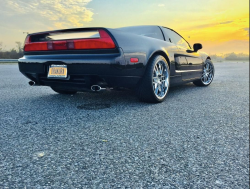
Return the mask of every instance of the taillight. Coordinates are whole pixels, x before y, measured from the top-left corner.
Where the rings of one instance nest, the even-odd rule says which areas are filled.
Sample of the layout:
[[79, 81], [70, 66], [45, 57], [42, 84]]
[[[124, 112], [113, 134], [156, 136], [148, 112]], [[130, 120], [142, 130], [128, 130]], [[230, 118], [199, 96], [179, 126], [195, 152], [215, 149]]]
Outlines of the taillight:
[[29, 35], [28, 35], [25, 40], [25, 45], [30, 43], [31, 42], [30, 37]]
[[68, 50], [78, 50], [99, 49], [113, 49], [116, 47], [114, 42], [107, 32], [104, 30], [99, 30], [99, 33], [100, 37], [98, 38], [77, 39], [63, 40], [54, 41], [36, 42], [32, 42], [31, 40], [31, 36], [27, 36], [25, 43], [24, 51], [47, 51]]
[[44, 51], [48, 50], [47, 45], [47, 43], [45, 42], [37, 42], [35, 43], [31, 43], [25, 44], [24, 51]]

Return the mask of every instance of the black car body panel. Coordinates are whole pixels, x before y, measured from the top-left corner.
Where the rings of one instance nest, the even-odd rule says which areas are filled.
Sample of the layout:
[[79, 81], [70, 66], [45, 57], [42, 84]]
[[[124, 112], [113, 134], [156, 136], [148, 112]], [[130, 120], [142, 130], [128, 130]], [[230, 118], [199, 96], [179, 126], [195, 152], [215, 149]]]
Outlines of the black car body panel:
[[[114, 49], [75, 50], [43, 51], [25, 52], [23, 57], [18, 60], [20, 72], [33, 81], [38, 85], [53, 86], [59, 86], [79, 91], [89, 89], [91, 85], [103, 85], [109, 87], [116, 87], [135, 88], [143, 76], [149, 61], [156, 54], [164, 56], [169, 64], [171, 79], [171, 86], [193, 81], [201, 77], [204, 61], [208, 58], [207, 54], [200, 52], [193, 52], [192, 48], [186, 49], [182, 48], [173, 42], [164, 30], [167, 28], [156, 26], [138, 26], [132, 27], [113, 29], [101, 28], [107, 32], [113, 40], [116, 46]], [[64, 79], [48, 79], [48, 69], [51, 64], [67, 65], [68, 69], [68, 77]], [[156, 37], [152, 36], [142, 35], [133, 32], [139, 30], [144, 31], [148, 29], [151, 33], [148, 35], [153, 35], [157, 33]], [[72, 29], [70, 30], [60, 30], [52, 32], [79, 31], [82, 29]], [[129, 60], [132, 58], [138, 58], [140, 62], [133, 63]], [[30, 35], [42, 35], [47, 32], [32, 34]], [[87, 30], [100, 29], [100, 28], [87, 28]], [[162, 34], [162, 40], [159, 35]], [[150, 31], [157, 31], [155, 33]]]

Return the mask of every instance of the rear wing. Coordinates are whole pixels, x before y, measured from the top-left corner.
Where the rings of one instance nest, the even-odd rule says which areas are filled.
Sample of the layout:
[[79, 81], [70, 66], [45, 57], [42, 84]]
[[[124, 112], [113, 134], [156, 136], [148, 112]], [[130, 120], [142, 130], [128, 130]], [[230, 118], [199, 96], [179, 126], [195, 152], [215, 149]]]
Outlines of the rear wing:
[[25, 42], [24, 48], [24, 52], [45, 51], [58, 51], [65, 50], [69, 51], [76, 50], [87, 50], [110, 49], [114, 49], [117, 47], [116, 43], [114, 39], [108, 30], [104, 28], [80, 28], [76, 29], [71, 29], [51, 31], [44, 32], [31, 34], [27, 35]]

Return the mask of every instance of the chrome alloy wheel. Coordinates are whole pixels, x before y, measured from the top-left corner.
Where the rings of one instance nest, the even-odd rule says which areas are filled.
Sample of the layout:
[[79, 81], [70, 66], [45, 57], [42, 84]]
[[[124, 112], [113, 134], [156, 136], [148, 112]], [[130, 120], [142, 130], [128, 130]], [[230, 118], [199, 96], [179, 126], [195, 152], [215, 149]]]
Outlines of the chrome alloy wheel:
[[168, 68], [165, 62], [160, 61], [158, 62], [157, 62], [154, 68], [153, 73], [153, 87], [154, 93], [158, 99], [163, 99], [166, 95], [168, 91], [170, 81], [169, 76]]
[[207, 62], [204, 67], [203, 73], [201, 79], [201, 80], [204, 85], [208, 85], [213, 81], [214, 73], [214, 69], [213, 65], [209, 62]]

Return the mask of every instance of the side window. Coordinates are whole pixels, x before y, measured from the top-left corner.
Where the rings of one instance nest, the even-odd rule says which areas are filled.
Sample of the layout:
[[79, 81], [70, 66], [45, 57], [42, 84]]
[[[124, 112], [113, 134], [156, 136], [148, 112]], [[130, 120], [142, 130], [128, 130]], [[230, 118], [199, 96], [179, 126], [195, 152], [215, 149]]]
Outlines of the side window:
[[166, 34], [166, 40], [168, 40], [173, 43], [185, 49], [190, 49], [190, 47], [188, 43], [179, 35], [175, 32], [169, 29], [165, 28], [164, 27], [164, 31], [163, 29], [165, 36]]

